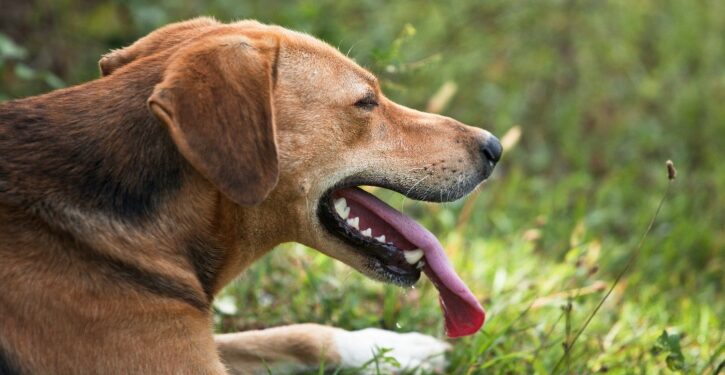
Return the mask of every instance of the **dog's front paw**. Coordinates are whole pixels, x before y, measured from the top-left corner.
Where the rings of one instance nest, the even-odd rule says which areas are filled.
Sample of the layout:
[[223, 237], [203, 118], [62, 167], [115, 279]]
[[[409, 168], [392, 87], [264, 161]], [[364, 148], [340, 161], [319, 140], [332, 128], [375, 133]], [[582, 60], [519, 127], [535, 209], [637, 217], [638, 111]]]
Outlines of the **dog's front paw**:
[[[334, 336], [334, 342], [340, 357], [340, 363], [343, 368], [352, 369], [360, 369], [361, 373], [396, 373], [403, 370], [417, 372], [421, 371], [430, 372], [442, 372], [446, 364], [444, 353], [451, 348], [449, 344], [433, 337], [415, 332], [407, 333], [399, 333], [373, 328], [356, 331], [337, 330]], [[389, 360], [394, 357], [395, 361]]]

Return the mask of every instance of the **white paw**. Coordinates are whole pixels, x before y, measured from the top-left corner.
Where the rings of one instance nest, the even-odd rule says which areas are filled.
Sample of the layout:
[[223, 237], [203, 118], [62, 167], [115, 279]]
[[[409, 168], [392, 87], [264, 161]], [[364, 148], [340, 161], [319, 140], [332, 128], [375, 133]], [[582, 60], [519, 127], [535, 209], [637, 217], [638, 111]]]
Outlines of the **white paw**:
[[[407, 333], [399, 333], [373, 328], [358, 331], [347, 331], [340, 329], [335, 331], [334, 340], [341, 359], [341, 367], [346, 368], [365, 368], [360, 371], [366, 373], [393, 373], [403, 370], [417, 370], [442, 372], [446, 364], [444, 353], [451, 349], [450, 345], [433, 337], [415, 332]], [[383, 348], [391, 350], [383, 355], [394, 358], [400, 364], [400, 368], [380, 357], [380, 352]]]

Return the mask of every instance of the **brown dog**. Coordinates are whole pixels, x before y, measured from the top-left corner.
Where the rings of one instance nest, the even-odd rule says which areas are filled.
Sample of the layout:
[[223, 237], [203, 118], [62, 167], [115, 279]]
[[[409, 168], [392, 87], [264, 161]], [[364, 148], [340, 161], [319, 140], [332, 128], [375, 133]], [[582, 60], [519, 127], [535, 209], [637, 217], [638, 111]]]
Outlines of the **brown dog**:
[[445, 201], [461, 198], [489, 175], [502, 150], [496, 139], [488, 133], [441, 116], [418, 112], [392, 103], [381, 94], [376, 78], [326, 44], [306, 35], [248, 20], [227, 25], [203, 18], [167, 26], [100, 60], [102, 79], [35, 97], [0, 104], [0, 374], [30, 373], [87, 374], [109, 373], [196, 374], [247, 373], [282, 365], [355, 367], [370, 359], [373, 346], [388, 346], [404, 365], [415, 366], [446, 349], [446, 344], [420, 334], [402, 334], [372, 329], [354, 332], [309, 323], [260, 331], [213, 336], [210, 307], [214, 295], [250, 264], [278, 244], [293, 241], [314, 247], [374, 278], [403, 285], [414, 284], [423, 269], [436, 284], [447, 307], [446, 322], [450, 336], [471, 334], [483, 324], [483, 310], [450, 268], [436, 240], [418, 225], [354, 186], [375, 185], [395, 190], [415, 199]]

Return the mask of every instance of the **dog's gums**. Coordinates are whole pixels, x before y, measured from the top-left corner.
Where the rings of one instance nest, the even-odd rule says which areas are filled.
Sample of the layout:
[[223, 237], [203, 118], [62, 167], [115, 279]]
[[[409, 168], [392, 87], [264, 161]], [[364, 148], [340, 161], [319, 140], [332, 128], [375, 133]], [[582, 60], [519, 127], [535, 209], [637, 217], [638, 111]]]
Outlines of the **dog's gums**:
[[377, 275], [375, 276], [382, 281], [406, 287], [412, 285], [418, 281], [423, 263], [419, 262], [409, 262], [410, 255], [406, 256], [409, 250], [416, 256], [415, 247], [389, 225], [349, 196], [345, 197], [342, 193], [352, 188], [348, 188], [333, 191], [325, 195], [321, 200], [318, 212], [321, 221], [328, 231], [352, 246], [368, 259], [367, 268]]
[[[335, 211], [341, 219], [345, 220], [345, 223], [359, 232], [364, 237], [372, 238], [383, 244], [391, 245], [400, 249], [400, 246], [396, 246], [395, 242], [386, 240], [395, 236], [391, 234], [391, 228], [384, 225], [374, 225], [374, 223], [369, 224], [373, 226], [363, 230], [360, 229], [360, 216], [350, 215], [352, 209], [347, 204], [347, 200], [343, 197], [333, 199]], [[423, 267], [425, 263], [421, 260], [423, 257], [423, 251], [419, 249], [406, 250], [402, 250], [405, 259], [409, 264], [414, 265], [419, 269]], [[359, 215], [363, 215], [363, 225], [368, 221], [374, 221], [375, 216], [365, 215], [366, 211], [362, 206], [357, 206], [353, 214], [358, 214], [357, 210], [362, 211]], [[372, 231], [375, 226], [375, 232]], [[381, 233], [378, 237], [375, 235]], [[385, 233], [388, 233], [387, 238]]]
[[320, 218], [328, 230], [351, 245], [374, 264], [380, 279], [404, 286], [410, 285], [417, 281], [421, 268], [440, 292], [440, 303], [445, 316], [447, 334], [451, 337], [458, 337], [472, 334], [478, 331], [485, 319], [485, 314], [477, 300], [456, 274], [448, 261], [440, 244], [433, 235], [417, 223], [360, 188], [355, 187], [335, 190], [325, 196], [322, 200], [319, 211]]

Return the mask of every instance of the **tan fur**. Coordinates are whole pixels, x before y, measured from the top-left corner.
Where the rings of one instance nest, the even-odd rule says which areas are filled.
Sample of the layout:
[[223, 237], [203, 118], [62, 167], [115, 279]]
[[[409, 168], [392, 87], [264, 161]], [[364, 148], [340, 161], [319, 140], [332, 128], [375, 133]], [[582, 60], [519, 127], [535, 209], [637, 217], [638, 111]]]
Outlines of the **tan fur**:
[[[220, 337], [215, 345], [209, 308], [212, 297], [244, 269], [279, 243], [295, 241], [311, 246], [375, 278], [374, 270], [366, 269], [363, 255], [322, 228], [315, 212], [320, 196], [346, 175], [373, 173], [403, 187], [416, 186], [441, 201], [465, 194], [460, 184], [480, 167], [478, 144], [489, 137], [488, 133], [441, 116], [417, 112], [385, 99], [374, 77], [334, 49], [310, 36], [250, 21], [226, 25], [204, 18], [163, 27], [128, 47], [105, 55], [99, 63], [104, 78], [40, 96], [0, 104], [0, 327], [0, 357], [22, 373], [171, 373], [218, 374], [226, 372], [216, 348], [218, 344], [226, 363], [241, 373], [264, 367], [261, 361], [291, 360], [309, 364], [322, 360], [333, 364], [340, 359], [330, 346], [332, 327], [305, 325]], [[370, 92], [380, 105], [369, 112], [353, 105]]]
[[271, 365], [278, 364], [286, 365], [292, 368], [309, 367], [315, 367], [322, 363], [334, 365], [339, 362], [339, 356], [335, 351], [332, 338], [335, 328], [308, 323], [238, 333], [216, 335], [215, 339], [220, 353], [231, 372], [241, 374], [253, 372], [262, 372], [265, 364]]

